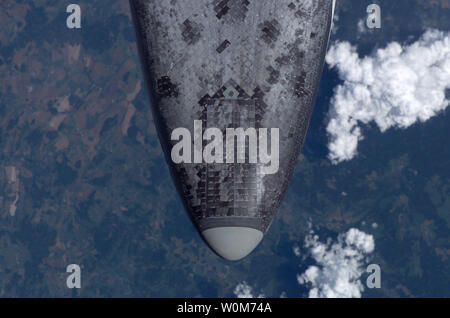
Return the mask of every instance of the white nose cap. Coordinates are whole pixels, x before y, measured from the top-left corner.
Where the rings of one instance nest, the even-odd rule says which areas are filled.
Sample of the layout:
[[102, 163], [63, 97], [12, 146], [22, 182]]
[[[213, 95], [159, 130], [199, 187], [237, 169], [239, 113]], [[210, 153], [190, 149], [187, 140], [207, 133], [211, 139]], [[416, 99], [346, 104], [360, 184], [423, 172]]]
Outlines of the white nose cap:
[[234, 261], [239, 260], [245, 257], [253, 251], [261, 241], [263, 237], [263, 233], [260, 231], [252, 228], [244, 227], [218, 227], [207, 229], [201, 233], [211, 248], [220, 256], [227, 260]]

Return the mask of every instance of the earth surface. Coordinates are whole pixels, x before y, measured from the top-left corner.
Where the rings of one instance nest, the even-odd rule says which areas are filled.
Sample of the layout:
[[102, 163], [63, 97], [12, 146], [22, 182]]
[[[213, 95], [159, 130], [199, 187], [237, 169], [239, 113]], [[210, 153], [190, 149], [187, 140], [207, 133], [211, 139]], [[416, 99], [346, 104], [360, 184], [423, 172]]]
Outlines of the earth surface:
[[[288, 192], [277, 217], [261, 244], [250, 256], [239, 262], [228, 262], [214, 255], [203, 242], [188, 219], [169, 174], [156, 133], [140, 66], [128, 0], [95, 1], [79, 0], [82, 11], [82, 28], [70, 30], [66, 26], [66, 3], [54, 0], [24, 1], [0, 1], [0, 162], [0, 297], [234, 297], [233, 289], [244, 280], [256, 290], [270, 297], [305, 297], [309, 287], [298, 284], [296, 276], [307, 268], [312, 261], [302, 261], [292, 250], [297, 245], [304, 254], [303, 241], [311, 226], [321, 238], [334, 237], [354, 227], [374, 236], [375, 246], [370, 261], [381, 266], [382, 274], [382, 289], [365, 289], [362, 297], [450, 297], [450, 150], [448, 139], [450, 132], [450, 112], [446, 111], [424, 123], [405, 129], [392, 129], [384, 133], [369, 125], [364, 127], [365, 139], [359, 143], [359, 155], [351, 161], [333, 165], [328, 158], [327, 114], [334, 87], [340, 83], [336, 71], [325, 67], [320, 90], [307, 138]], [[450, 0], [348, 1], [338, 1], [336, 29], [330, 41], [348, 41], [357, 46], [360, 56], [393, 41], [403, 42], [418, 38], [428, 28], [450, 31]], [[378, 3], [382, 9], [383, 27], [358, 36], [357, 23], [366, 16], [366, 7], [371, 3]], [[80, 264], [82, 272], [82, 289], [69, 289], [66, 285], [68, 264]]]

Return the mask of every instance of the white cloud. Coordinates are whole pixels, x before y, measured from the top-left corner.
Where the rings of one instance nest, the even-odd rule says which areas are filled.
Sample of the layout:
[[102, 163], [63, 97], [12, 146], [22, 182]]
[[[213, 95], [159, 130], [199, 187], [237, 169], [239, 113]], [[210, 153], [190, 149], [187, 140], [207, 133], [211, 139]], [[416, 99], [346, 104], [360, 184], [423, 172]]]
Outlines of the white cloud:
[[300, 249], [298, 246], [294, 246], [293, 249], [294, 254], [298, 257], [300, 257], [301, 254]]
[[260, 295], [256, 296], [254, 294], [253, 288], [246, 283], [248, 282], [243, 281], [243, 282], [238, 284], [235, 288], [233, 292], [236, 296], [238, 298], [262, 298], [266, 297], [262, 294], [258, 294]]
[[357, 27], [358, 33], [359, 35], [363, 34], [367, 32], [366, 23], [363, 19], [360, 19], [358, 22]]
[[336, 34], [339, 27], [338, 28], [339, 16], [336, 12], [333, 17], [331, 29], [331, 33], [334, 34]]
[[318, 236], [312, 232], [305, 238], [305, 245], [309, 250], [313, 259], [317, 262], [317, 265], [310, 266], [303, 274], [296, 276], [299, 284], [310, 286], [309, 298], [360, 298], [364, 288], [360, 280], [361, 275], [365, 270], [364, 266], [367, 261], [367, 256], [373, 252], [375, 246], [373, 236], [365, 233], [357, 229], [353, 228], [347, 232], [339, 235], [335, 243], [330, 240], [326, 243], [320, 242]]
[[329, 158], [335, 164], [356, 157], [358, 142], [364, 138], [359, 125], [374, 122], [383, 133], [390, 128], [406, 128], [417, 122], [424, 122], [437, 114], [448, 106], [450, 102], [445, 93], [450, 87], [450, 33], [446, 33], [435, 30], [429, 30], [419, 40], [409, 45], [403, 46], [396, 42], [392, 42], [385, 49], [379, 49], [368, 57], [359, 58], [356, 49], [347, 42], [338, 42], [331, 47], [325, 60], [330, 66], [336, 68], [340, 77], [344, 82], [335, 89], [329, 113], [330, 120], [327, 129], [330, 139], [329, 146]]

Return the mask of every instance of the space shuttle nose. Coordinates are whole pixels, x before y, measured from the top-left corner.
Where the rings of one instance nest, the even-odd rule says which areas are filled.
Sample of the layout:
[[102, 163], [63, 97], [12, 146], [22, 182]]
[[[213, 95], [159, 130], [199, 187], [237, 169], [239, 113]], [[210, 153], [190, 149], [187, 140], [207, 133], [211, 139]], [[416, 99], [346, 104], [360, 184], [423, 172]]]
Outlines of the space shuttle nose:
[[138, 45], [152, 108], [154, 120], [165, 156], [180, 196], [192, 222], [215, 253], [228, 260], [239, 260], [251, 253], [258, 245], [274, 219], [294, 172], [295, 165], [307, 131], [315, 101], [329, 38], [334, 5], [333, 0], [204, 0], [188, 1], [130, 0]]
[[218, 255], [227, 260], [236, 261], [245, 257], [255, 249], [261, 241], [263, 237], [263, 233], [260, 231], [252, 228], [244, 227], [217, 227], [215, 228], [211, 228], [203, 231], [202, 234], [204, 238], [209, 245]]

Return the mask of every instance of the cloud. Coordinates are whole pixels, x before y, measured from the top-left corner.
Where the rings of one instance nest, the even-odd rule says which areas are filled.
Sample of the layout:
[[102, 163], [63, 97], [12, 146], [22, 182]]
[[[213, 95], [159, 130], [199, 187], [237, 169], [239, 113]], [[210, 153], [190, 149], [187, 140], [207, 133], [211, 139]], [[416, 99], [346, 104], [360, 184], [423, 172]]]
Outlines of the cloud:
[[298, 246], [294, 246], [293, 249], [294, 254], [298, 257], [302, 256], [301, 255], [300, 248]]
[[363, 34], [367, 32], [366, 26], [366, 22], [362, 19], [361, 18], [358, 22], [357, 27], [358, 35], [359, 35]]
[[359, 58], [355, 47], [347, 42], [338, 42], [331, 47], [326, 57], [326, 61], [330, 67], [335, 67], [344, 83], [335, 88], [330, 107], [327, 131], [329, 135], [329, 158], [334, 164], [354, 158], [357, 154], [358, 143], [363, 139], [361, 125], [374, 122], [383, 133], [390, 128], [406, 128], [418, 122], [424, 122], [436, 115], [447, 107], [450, 102], [446, 92], [450, 87], [450, 34], [435, 30], [429, 30], [417, 41], [408, 45], [402, 45], [396, 42], [392, 42], [383, 49], [379, 49], [370, 55], [363, 58]]
[[254, 294], [253, 288], [246, 283], [248, 282], [242, 281], [244, 282], [238, 284], [235, 288], [233, 292], [237, 298], [263, 298], [266, 297], [262, 294], [258, 294], [260, 295], [256, 296]]
[[[318, 236], [312, 231], [305, 237], [305, 247], [316, 264], [308, 267], [304, 273], [296, 276], [299, 284], [304, 285], [310, 288], [309, 295], [310, 298], [348, 298], [352, 297], [359, 298], [364, 290], [364, 288], [360, 280], [362, 273], [365, 272], [369, 256], [374, 251], [375, 245], [373, 236], [365, 233], [357, 229], [353, 228], [345, 233], [339, 235], [334, 243], [330, 238], [326, 243], [320, 242]], [[265, 298], [264, 293], [256, 293], [252, 287], [245, 281], [236, 286], [233, 292], [237, 298]], [[299, 246], [294, 246], [293, 251], [296, 256], [306, 259], [306, 255], [301, 255]], [[288, 297], [285, 291], [281, 293], [280, 298]]]
[[339, 17], [338, 13], [335, 12], [333, 18], [332, 22], [331, 31], [332, 34], [336, 34], [338, 30], [339, 26], [338, 28]]
[[353, 228], [347, 232], [339, 235], [335, 243], [330, 240], [326, 243], [321, 243], [317, 235], [312, 232], [305, 238], [305, 246], [317, 264], [309, 267], [303, 274], [297, 276], [298, 284], [310, 286], [309, 298], [360, 298], [364, 288], [360, 280], [361, 275], [365, 270], [364, 265], [366, 264], [368, 255], [374, 251], [375, 246], [373, 236], [365, 233], [357, 229]]

